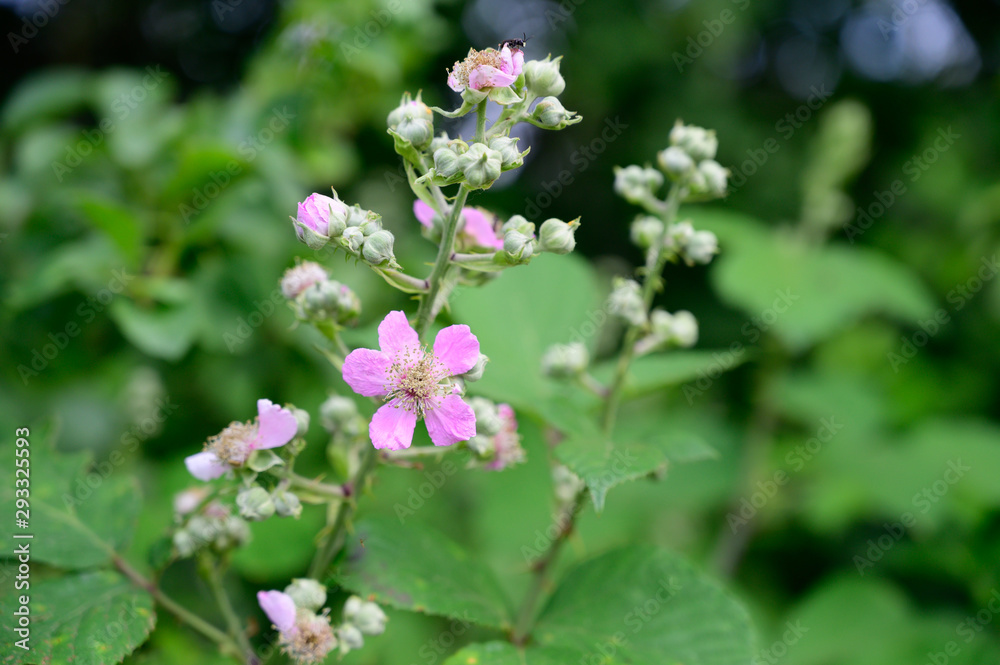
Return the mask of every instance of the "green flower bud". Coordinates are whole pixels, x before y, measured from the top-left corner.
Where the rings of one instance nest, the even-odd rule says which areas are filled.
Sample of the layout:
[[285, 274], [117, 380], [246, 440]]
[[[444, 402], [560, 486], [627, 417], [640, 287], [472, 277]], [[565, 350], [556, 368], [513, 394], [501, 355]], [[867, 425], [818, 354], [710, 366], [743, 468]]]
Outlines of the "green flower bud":
[[467, 184], [475, 188], [487, 188], [499, 177], [502, 169], [502, 157], [500, 153], [480, 143], [474, 143], [467, 152], [459, 157], [459, 165], [465, 177]]
[[394, 236], [388, 231], [380, 230], [369, 236], [365, 241], [362, 250], [362, 254], [365, 261], [374, 266], [381, 266], [387, 264], [393, 264], [395, 261], [393, 250]]
[[348, 325], [356, 322], [361, 310], [361, 303], [356, 294], [348, 287], [334, 280], [329, 280], [311, 288], [306, 291], [302, 300], [303, 318], [319, 320], [331, 320], [340, 325]]
[[663, 344], [668, 344], [683, 347], [691, 347], [696, 343], [698, 336], [698, 324], [694, 316], [688, 311], [682, 310], [672, 314], [656, 308], [650, 315], [650, 324], [653, 338]]
[[558, 219], [552, 218], [542, 223], [539, 232], [539, 250], [560, 254], [570, 253], [575, 247], [575, 229], [579, 226], [579, 222], [575, 220], [569, 223], [564, 222]]
[[548, 57], [544, 60], [534, 60], [524, 63], [523, 72], [527, 89], [536, 97], [557, 96], [565, 90], [565, 81], [560, 72], [560, 62], [562, 55], [553, 60]]
[[449, 148], [444, 147], [436, 150], [433, 154], [434, 168], [437, 174], [448, 179], [460, 171], [459, 155]]
[[326, 587], [314, 579], [306, 578], [294, 578], [291, 583], [284, 589], [284, 593], [291, 597], [296, 607], [316, 612], [325, 604], [327, 597], [327, 591]]
[[223, 520], [221, 530], [217, 536], [214, 544], [217, 549], [226, 549], [240, 546], [248, 542], [252, 536], [247, 522], [236, 516], [229, 516]]
[[623, 319], [633, 325], [643, 325], [646, 321], [646, 310], [641, 291], [640, 285], [634, 280], [618, 277], [613, 280], [613, 289], [607, 301], [607, 306], [610, 313]]
[[709, 263], [714, 255], [718, 253], [718, 243], [716, 235], [709, 231], [696, 231], [684, 247], [684, 253], [686, 257], [690, 262], [704, 264]]
[[345, 654], [352, 650], [359, 649], [364, 646], [364, 641], [362, 633], [356, 626], [351, 623], [346, 623], [337, 628], [337, 640], [339, 641], [341, 654]]
[[701, 174], [706, 184], [706, 191], [713, 196], [718, 197], [722, 197], [726, 194], [729, 171], [714, 160], [710, 159], [702, 160], [698, 165], [698, 170]]
[[662, 185], [664, 181], [663, 175], [656, 169], [634, 165], [630, 165], [624, 168], [616, 167], [614, 187], [615, 192], [631, 203], [639, 204], [655, 197], [656, 192]]
[[666, 248], [678, 253], [682, 253], [685, 247], [694, 234], [694, 229], [690, 221], [685, 220], [674, 224], [670, 226], [667, 232], [667, 237]]
[[259, 486], [252, 486], [252, 487], [241, 490], [236, 498], [236, 504], [239, 509], [240, 516], [251, 521], [260, 521], [266, 519], [274, 514], [276, 507], [270, 495], [266, 490]]
[[662, 170], [675, 180], [685, 176], [695, 165], [694, 161], [689, 154], [679, 147], [675, 146], [671, 146], [657, 154], [657, 160], [659, 165]]
[[714, 131], [691, 125], [685, 125], [678, 120], [669, 135], [671, 145], [679, 147], [691, 157], [696, 163], [706, 159], [713, 159], [717, 153], [718, 142]]
[[284, 517], [290, 517], [298, 519], [302, 512], [302, 506], [298, 496], [290, 492], [278, 490], [272, 497], [277, 515]]
[[297, 422], [298, 426], [296, 437], [304, 437], [308, 430], [310, 422], [310, 415], [307, 411], [292, 406], [287, 408], [291, 411]]
[[520, 139], [502, 136], [492, 139], [488, 146], [501, 154], [502, 169], [507, 170], [519, 167], [523, 164], [523, 157], [528, 152], [522, 153], [517, 149], [517, 141]]
[[535, 107], [530, 119], [533, 123], [542, 128], [549, 129], [562, 129], [583, 119], [574, 112], [567, 111], [556, 97], [549, 96], [541, 99]]
[[365, 221], [358, 227], [366, 238], [377, 232], [382, 230], [381, 219], [371, 219]]
[[480, 353], [477, 361], [473, 368], [459, 377], [468, 382], [475, 382], [481, 379], [484, 373], [485, 368], [490, 359], [484, 354]]
[[181, 529], [174, 533], [172, 540], [173, 546], [180, 558], [186, 558], [194, 554], [198, 549], [198, 542], [187, 529]]
[[352, 624], [364, 634], [373, 635], [378, 635], [384, 632], [387, 619], [386, 615], [376, 603], [363, 601], [359, 596], [352, 596], [345, 602], [343, 617], [346, 623]]
[[433, 115], [432, 110], [419, 100], [410, 100], [408, 95], [404, 95], [401, 105], [392, 111], [387, 118], [388, 127], [411, 143], [419, 150], [426, 148], [434, 138]]
[[632, 224], [630, 228], [630, 236], [633, 243], [643, 249], [648, 249], [658, 242], [664, 231], [664, 224], [660, 219], [650, 216], [639, 216]]
[[348, 436], [357, 436], [360, 432], [360, 415], [356, 405], [352, 399], [337, 395], [331, 395], [320, 407], [321, 425], [331, 434], [343, 433]]
[[512, 230], [505, 233], [504, 238], [504, 251], [513, 261], [525, 262], [530, 258], [533, 253], [533, 243], [531, 238], [517, 231]]
[[560, 503], [565, 504], [572, 502], [577, 494], [585, 485], [584, 481], [580, 478], [567, 467], [561, 464], [553, 467], [551, 474], [553, 483], [553, 487], [556, 498]]
[[351, 253], [356, 254], [360, 249], [364, 241], [364, 235], [360, 228], [356, 226], [349, 226], [344, 231], [340, 239], [341, 245]]
[[365, 223], [374, 221], [380, 223], [382, 217], [375, 212], [361, 208], [358, 204], [349, 208], [345, 217], [345, 223], [346, 227], [362, 227]]
[[501, 430], [502, 424], [496, 404], [491, 400], [478, 396], [467, 399], [467, 401], [472, 408], [476, 417], [476, 434], [490, 436], [497, 434]]
[[449, 135], [445, 132], [441, 132], [439, 135], [433, 138], [429, 146], [428, 151], [432, 154], [438, 150], [447, 147], [450, 141]]
[[580, 342], [574, 342], [569, 344], [557, 344], [549, 347], [541, 358], [541, 366], [543, 375], [554, 378], [571, 378], [584, 372], [589, 364], [589, 354], [585, 346]]
[[511, 217], [502, 225], [501, 230], [504, 234], [508, 231], [514, 230], [528, 237], [534, 237], [535, 225], [527, 220], [521, 215], [515, 215]]

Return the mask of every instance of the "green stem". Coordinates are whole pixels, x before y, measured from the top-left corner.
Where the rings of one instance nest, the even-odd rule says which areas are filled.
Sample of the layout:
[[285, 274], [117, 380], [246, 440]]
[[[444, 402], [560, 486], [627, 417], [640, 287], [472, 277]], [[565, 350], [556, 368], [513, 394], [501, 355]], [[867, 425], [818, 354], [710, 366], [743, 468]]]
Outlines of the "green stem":
[[242, 623], [238, 617], [225, 590], [221, 571], [217, 562], [212, 555], [207, 555], [204, 560], [204, 566], [208, 583], [218, 606], [222, 613], [228, 628], [229, 635], [235, 639], [244, 654], [252, 654], [253, 650], [245, 631]]
[[484, 99], [477, 107], [476, 111], [477, 115], [477, 121], [474, 141], [480, 143], [485, 143], [485, 134], [486, 112], [487, 100]]
[[525, 644], [530, 632], [539, 601], [549, 582], [549, 575], [551, 567], [556, 560], [561, 548], [575, 529], [575, 521], [583, 506], [583, 502], [587, 494], [585, 490], [581, 490], [574, 498], [559, 517], [558, 522], [560, 526], [559, 531], [543, 556], [533, 566], [533, 578], [528, 592], [519, 610], [512, 638], [513, 643], [520, 646]]
[[[669, 226], [673, 221], [679, 205], [680, 187], [675, 184], [671, 189], [661, 209], [659, 205], [654, 207], [664, 224], [664, 232], [647, 254], [642, 295], [644, 304], [644, 310], [648, 314], [657, 289], [660, 283], [660, 275], [668, 258], [664, 246]], [[630, 325], [624, 338], [622, 354], [619, 359], [603, 413], [602, 424], [605, 435], [609, 437], [613, 431], [628, 372], [635, 355], [635, 346], [642, 331], [642, 326]]]
[[333, 485], [325, 483], [305, 477], [290, 471], [284, 474], [279, 471], [275, 474], [288, 479], [291, 483], [291, 487], [305, 490], [333, 498], [340, 498], [344, 497], [344, 491], [342, 487], [338, 485]]
[[389, 461], [422, 457], [442, 457], [450, 451], [459, 449], [459, 445], [451, 446], [414, 446], [404, 449], [385, 451], [380, 454], [382, 458]]
[[363, 488], [368, 476], [376, 467], [378, 452], [372, 447], [366, 446], [360, 466], [355, 476], [349, 484], [345, 486], [345, 501], [341, 502], [331, 531], [325, 542], [317, 552], [310, 567], [308, 576], [313, 579], [321, 580], [340, 547], [340, 538], [348, 523], [350, 517], [357, 505], [357, 495]]
[[430, 275], [427, 279], [428, 285], [428, 293], [421, 298], [416, 318], [415, 328], [420, 338], [424, 337], [436, 314], [436, 301], [439, 297], [445, 277], [450, 267], [450, 259], [454, 251], [455, 239], [462, 210], [470, 190], [466, 185], [461, 184], [450, 212], [446, 219], [438, 254]]
[[148, 579], [130, 565], [126, 560], [116, 553], [112, 552], [111, 556], [113, 564], [121, 572], [135, 585], [151, 594], [156, 603], [172, 614], [180, 621], [186, 624], [212, 641], [218, 644], [222, 651], [231, 655], [244, 658], [246, 663], [255, 665], [260, 662], [252, 651], [244, 652], [236, 642], [225, 633], [195, 614], [184, 608], [158, 588], [155, 583]]

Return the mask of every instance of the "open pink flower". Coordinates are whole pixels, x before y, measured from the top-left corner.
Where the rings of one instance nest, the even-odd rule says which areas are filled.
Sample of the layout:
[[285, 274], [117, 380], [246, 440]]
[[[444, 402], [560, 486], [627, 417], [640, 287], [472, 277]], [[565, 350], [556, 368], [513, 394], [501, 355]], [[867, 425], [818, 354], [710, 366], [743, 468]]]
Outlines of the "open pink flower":
[[220, 477], [230, 469], [241, 465], [253, 450], [280, 447], [289, 442], [295, 435], [298, 429], [297, 421], [292, 413], [287, 409], [277, 406], [267, 399], [259, 399], [257, 403], [258, 409], [258, 416], [254, 421], [245, 423], [233, 422], [219, 434], [209, 438], [204, 451], [187, 457], [185, 463], [190, 473], [199, 480], [206, 481]]
[[471, 49], [465, 60], [456, 63], [448, 75], [448, 85], [458, 93], [467, 88], [478, 90], [508, 86], [513, 83], [522, 72], [524, 59], [524, 54], [520, 49], [512, 51], [506, 44], [499, 52], [492, 48], [481, 51]]
[[283, 633], [289, 632], [295, 627], [296, 617], [296, 607], [292, 598], [283, 592], [275, 590], [257, 592], [259, 605], [277, 629]]
[[441, 447], [470, 439], [476, 432], [474, 411], [444, 379], [470, 371], [479, 359], [479, 341], [466, 325], [452, 325], [441, 330], [435, 338], [432, 352], [422, 347], [417, 334], [401, 310], [388, 313], [378, 328], [380, 350], [358, 349], [351, 352], [344, 361], [343, 376], [350, 387], [359, 395], [381, 397], [386, 401], [376, 412], [369, 427], [370, 439], [376, 449], [398, 450], [410, 446], [418, 417], [423, 417], [432, 442]]
[[[459, 230], [468, 242], [463, 244], [493, 249], [503, 249], [503, 239], [497, 236], [492, 219], [492, 215], [474, 207], [465, 207], [462, 211], [462, 218]], [[433, 208], [422, 200], [418, 199], [414, 202], [414, 214], [423, 226], [427, 228], [431, 227], [435, 212]]]

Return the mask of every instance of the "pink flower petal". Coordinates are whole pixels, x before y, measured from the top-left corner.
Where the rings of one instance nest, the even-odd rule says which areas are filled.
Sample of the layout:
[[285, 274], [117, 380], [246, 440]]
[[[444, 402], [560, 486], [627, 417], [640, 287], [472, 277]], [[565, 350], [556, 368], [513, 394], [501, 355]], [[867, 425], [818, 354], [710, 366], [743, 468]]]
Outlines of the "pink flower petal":
[[467, 440], [476, 435], [476, 419], [473, 409], [457, 395], [449, 395], [445, 397], [429, 400], [425, 407], [424, 417], [429, 435], [433, 443], [437, 446], [448, 446], [458, 442]]
[[474, 90], [479, 90], [484, 88], [503, 87], [508, 86], [516, 80], [517, 76], [506, 73], [494, 67], [487, 65], [479, 65], [469, 74], [469, 87]]
[[274, 404], [268, 399], [259, 399], [257, 403], [259, 423], [257, 440], [250, 444], [250, 449], [268, 449], [282, 446], [288, 443], [296, 434], [298, 427], [297, 419], [289, 410]]
[[516, 76], [520, 75], [522, 73], [524, 60], [524, 53], [520, 50], [513, 51], [512, 60], [512, 69], [511, 73]]
[[376, 396], [384, 396], [387, 392], [387, 371], [391, 361], [383, 352], [361, 348], [353, 351], [346, 357], [343, 367], [343, 377], [346, 383], [358, 394], [369, 397]]
[[460, 82], [457, 79], [453, 73], [449, 73], [447, 80], [447, 84], [453, 91], [457, 92], [461, 92], [464, 88]]
[[401, 353], [414, 352], [420, 348], [419, 338], [416, 332], [409, 324], [405, 314], [401, 311], [391, 311], [378, 326], [379, 342], [381, 351], [394, 361]]
[[433, 208], [421, 199], [417, 199], [414, 203], [413, 209], [415, 215], [418, 220], [424, 227], [429, 228], [432, 226], [432, 221], [436, 213]]
[[495, 249], [502, 249], [504, 244], [503, 239], [498, 238], [490, 218], [487, 214], [476, 208], [467, 207], [462, 210], [462, 215], [465, 221], [464, 232], [473, 238], [476, 244], [480, 246]]
[[376, 449], [382, 449], [397, 450], [410, 447], [417, 419], [416, 414], [413, 410], [407, 408], [398, 400], [393, 400], [380, 407], [374, 415], [369, 427], [369, 433], [371, 441]]
[[221, 462], [214, 452], [204, 451], [185, 458], [185, 464], [189, 472], [197, 479], [203, 481], [210, 481], [223, 475], [231, 468], [228, 464]]
[[275, 590], [257, 592], [257, 596], [259, 604], [265, 613], [278, 630], [282, 632], [288, 632], [294, 627], [296, 618], [296, 607], [291, 597], [283, 592]]
[[436, 336], [433, 349], [434, 356], [449, 369], [449, 375], [462, 374], [470, 370], [477, 362], [480, 351], [480, 345], [477, 337], [471, 333], [469, 326], [461, 324], [449, 326], [441, 330]]

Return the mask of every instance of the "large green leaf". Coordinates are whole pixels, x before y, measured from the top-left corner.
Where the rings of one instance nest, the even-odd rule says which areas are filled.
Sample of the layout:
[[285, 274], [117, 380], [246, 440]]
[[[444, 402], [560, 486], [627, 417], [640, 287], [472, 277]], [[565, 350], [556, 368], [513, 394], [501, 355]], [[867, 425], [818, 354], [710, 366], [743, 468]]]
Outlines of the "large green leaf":
[[748, 314], [747, 329], [753, 336], [764, 330], [772, 331], [793, 350], [800, 351], [841, 331], [868, 315], [884, 314], [905, 322], [914, 322], [933, 313], [934, 303], [927, 290], [909, 269], [885, 255], [872, 249], [839, 245], [813, 246], [789, 232], [768, 229], [753, 221], [716, 214], [696, 217], [696, 225], [716, 231], [724, 248], [711, 275], [721, 297]]
[[87, 103], [92, 75], [82, 70], [68, 69], [44, 71], [23, 81], [11, 94], [0, 115], [5, 130], [11, 132], [31, 123], [39, 123], [53, 116], [69, 114]]
[[[32, 534], [31, 546], [32, 560], [67, 569], [80, 569], [108, 563], [112, 550], [119, 550], [126, 546], [131, 537], [139, 507], [138, 491], [134, 480], [114, 463], [122, 458], [115, 456], [92, 467], [87, 453], [65, 454], [57, 453], [40, 441], [30, 448], [30, 516], [28, 529], [14, 531], [13, 520], [4, 520], [0, 525], [0, 541], [11, 544], [14, 532]], [[14, 505], [15, 487], [11, 481], [0, 488], [3, 505]]]
[[337, 583], [359, 594], [372, 596], [377, 602], [403, 609], [455, 618], [467, 622], [506, 630], [510, 625], [507, 600], [493, 572], [444, 535], [411, 521], [402, 526], [397, 520], [369, 518], [357, 524], [355, 536], [350, 539], [345, 561], [335, 575]]
[[[112, 665], [120, 662], [147, 639], [155, 623], [153, 600], [149, 593], [136, 587], [120, 574], [109, 571], [94, 571], [68, 575], [32, 584], [30, 595], [31, 628], [29, 650], [24, 650], [12, 644], [18, 638], [8, 633], [4, 638], [2, 665]], [[16, 595], [11, 594], [0, 601], [4, 617], [10, 617], [18, 607]]]
[[746, 665], [752, 661], [754, 639], [747, 611], [721, 588], [674, 554], [648, 546], [636, 546], [613, 551], [581, 564], [566, 575], [539, 616], [528, 647], [522, 651], [508, 644], [497, 642], [469, 645], [448, 659], [445, 665], [555, 665], [561, 663], [599, 663], [606, 665]]
[[135, 213], [117, 202], [88, 195], [80, 201], [80, 209], [87, 219], [96, 227], [102, 231], [116, 244], [123, 254], [133, 265], [137, 264], [142, 246], [142, 222]]
[[667, 459], [659, 450], [639, 444], [609, 447], [602, 438], [588, 438], [573, 435], [559, 445], [556, 451], [558, 459], [581, 478], [586, 484], [597, 513], [603, 510], [607, 493], [612, 488], [620, 484], [647, 476], [664, 472], [667, 466]]
[[607, 317], [598, 307], [599, 293], [594, 276], [589, 266], [572, 256], [545, 256], [534, 259], [530, 265], [507, 270], [491, 283], [473, 293], [458, 293], [453, 302], [456, 320], [469, 325], [480, 341], [481, 350], [491, 359], [484, 376], [475, 386], [476, 392], [534, 412], [541, 398], [553, 392], [552, 382], [543, 379], [540, 369], [540, 358], [548, 346], [577, 339], [587, 342], [596, 332], [588, 314], [596, 321]]

